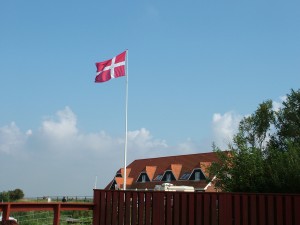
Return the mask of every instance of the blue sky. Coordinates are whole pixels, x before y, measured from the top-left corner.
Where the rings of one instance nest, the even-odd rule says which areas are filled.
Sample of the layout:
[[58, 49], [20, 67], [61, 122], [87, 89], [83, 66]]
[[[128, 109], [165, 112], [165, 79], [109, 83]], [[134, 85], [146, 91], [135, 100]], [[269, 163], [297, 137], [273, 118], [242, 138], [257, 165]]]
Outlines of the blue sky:
[[159, 1], [95, 1], [63, 0], [44, 1], [32, 0], [26, 1], [13, 0], [0, 2], [0, 151], [0, 191], [22, 188], [27, 196], [68, 195], [92, 195], [96, 175], [98, 179], [97, 187], [102, 188], [112, 179], [115, 173], [123, 164], [125, 121], [125, 77], [100, 84], [94, 84], [96, 71], [95, 62], [109, 59], [128, 48], [129, 91], [128, 114], [128, 164], [134, 159], [211, 151], [212, 141], [224, 149], [234, 133], [241, 118], [254, 112], [260, 102], [271, 99], [277, 106], [290, 90], [299, 88], [300, 78], [300, 21], [298, 1]]

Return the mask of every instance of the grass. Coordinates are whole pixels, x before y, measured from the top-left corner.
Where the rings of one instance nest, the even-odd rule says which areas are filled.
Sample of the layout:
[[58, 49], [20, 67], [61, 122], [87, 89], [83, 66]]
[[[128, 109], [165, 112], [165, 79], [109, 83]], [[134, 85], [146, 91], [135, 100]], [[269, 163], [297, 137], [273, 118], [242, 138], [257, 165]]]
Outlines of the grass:
[[[53, 224], [53, 220], [54, 214], [52, 211], [31, 211], [29, 212], [16, 212], [11, 214], [11, 216], [18, 220], [19, 225], [51, 225]], [[68, 220], [78, 221], [74, 224], [92, 224], [93, 217], [92, 212], [93, 211], [61, 211], [60, 220], [60, 225], [67, 225]]]
[[[31, 211], [29, 212], [12, 212], [10, 216], [11, 216], [18, 220], [19, 225], [53, 225], [54, 211]], [[93, 220], [93, 211], [60, 211], [60, 225], [65, 225], [70, 224], [67, 222], [71, 220], [74, 222], [71, 224], [80, 224], [91, 225]], [[67, 197], [67, 202], [86, 203], [94, 201], [92, 197], [79, 197]], [[17, 201], [19, 202], [39, 202], [43, 203], [48, 202], [48, 198], [42, 197], [44, 198], [28, 198]], [[51, 197], [51, 202], [62, 202], [62, 197], [58, 197], [54, 196], [56, 197]]]

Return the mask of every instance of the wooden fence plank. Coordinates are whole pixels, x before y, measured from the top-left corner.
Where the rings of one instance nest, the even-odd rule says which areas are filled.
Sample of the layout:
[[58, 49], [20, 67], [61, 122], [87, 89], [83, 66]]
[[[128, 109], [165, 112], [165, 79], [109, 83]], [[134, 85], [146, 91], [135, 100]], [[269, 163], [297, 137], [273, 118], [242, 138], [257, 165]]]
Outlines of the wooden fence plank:
[[187, 214], [188, 210], [187, 209], [188, 205], [187, 204], [187, 193], [181, 193], [181, 201], [180, 208], [181, 206], [180, 214], [180, 218], [181, 224], [187, 224]]
[[180, 222], [180, 203], [181, 205], [180, 201], [180, 197], [179, 195], [174, 193], [173, 206], [173, 217], [174, 225], [178, 225], [182, 224]]
[[188, 193], [188, 211], [187, 215], [188, 223], [190, 225], [195, 225], [195, 197], [194, 193]]
[[233, 197], [233, 206], [234, 204], [233, 210], [234, 208], [233, 213], [233, 221], [234, 219], [233, 224], [236, 225], [241, 225], [241, 207], [240, 194], [234, 194]]
[[112, 195], [112, 211], [111, 209], [112, 213], [111, 224], [117, 224], [118, 216], [117, 218], [118, 208], [118, 202], [119, 192], [113, 192]]
[[257, 225], [257, 211], [256, 211], [257, 209], [256, 196], [255, 194], [251, 194], [249, 197], [250, 209], [249, 219], [249, 223], [252, 225]]
[[293, 216], [292, 207], [292, 200], [291, 196], [285, 196], [284, 201], [284, 224], [287, 225], [292, 224], [292, 214]]
[[298, 196], [294, 196], [294, 223], [295, 225], [299, 225], [300, 223], [300, 195], [296, 195]]
[[111, 225], [112, 223], [111, 224], [112, 212], [112, 191], [108, 191], [106, 194], [106, 217], [105, 224], [107, 225]]
[[93, 211], [93, 224], [96, 225], [100, 225], [100, 191], [96, 190], [94, 190], [94, 206], [95, 204]]
[[210, 195], [208, 194], [204, 194], [204, 206], [203, 204], [204, 210], [204, 225], [210, 225], [211, 219], [211, 213], [210, 208], [211, 210], [211, 204]]
[[[227, 214], [226, 210], [227, 204], [227, 199], [225, 194], [221, 194], [219, 195], [218, 208], [219, 206], [218, 211], [218, 215], [219, 225], [227, 225]], [[208, 223], [206, 222], [205, 222], [205, 225]]]
[[264, 195], [259, 195], [258, 198], [258, 211], [257, 209], [258, 219], [259, 225], [267, 225], [266, 216], [267, 218], [266, 209], [266, 199]]
[[144, 224], [145, 214], [145, 192], [139, 192], [138, 197], [138, 225], [142, 225]]
[[164, 201], [164, 196], [165, 198], [164, 192], [156, 192], [154, 193], [153, 194], [153, 211], [152, 209], [153, 215], [153, 225], [163, 225], [164, 223], [165, 218]]
[[172, 215], [173, 211], [173, 194], [172, 192], [168, 192], [167, 194], [166, 192], [166, 225], [172, 225], [173, 223], [173, 219]]
[[159, 225], [160, 218], [158, 217], [160, 216], [159, 201], [158, 199], [160, 196], [158, 192], [154, 192], [156, 193], [153, 193], [153, 200], [152, 205], [153, 203], [152, 213], [153, 225], [155, 224]]
[[270, 195], [267, 198], [267, 224], [275, 224], [274, 221], [275, 223], [274, 206], [274, 196]]
[[242, 224], [245, 225], [249, 225], [249, 209], [248, 205], [249, 203], [248, 199], [248, 195], [243, 195], [241, 201], [242, 199]]
[[131, 207], [132, 195], [131, 197], [132, 192], [127, 191], [123, 192], [125, 193], [125, 221], [124, 219], [125, 225], [131, 225]]
[[211, 225], [216, 225], [220, 224], [218, 222], [218, 214], [217, 216], [218, 212], [217, 208], [218, 200], [217, 195], [215, 193], [211, 193]]
[[100, 218], [100, 225], [105, 225], [106, 211], [106, 193], [105, 191], [101, 191], [100, 194], [100, 210], [99, 214]]
[[137, 212], [138, 198], [138, 194], [137, 192], [133, 192], [132, 195], [132, 207], [131, 220], [131, 224], [135, 224], [134, 225], [137, 223], [138, 210]]
[[146, 193], [145, 198], [145, 225], [151, 225], [152, 223], [152, 211], [153, 207], [152, 202], [152, 196], [153, 192], [151, 193]]
[[123, 225], [124, 224], [124, 220], [125, 214], [124, 216], [125, 206], [125, 195], [124, 191], [120, 191], [118, 192], [119, 194], [118, 209], [118, 223], [119, 225]]
[[195, 225], [203, 225], [203, 194], [201, 193], [196, 193], [196, 198], [195, 215]]
[[283, 204], [282, 197], [281, 195], [277, 195], [276, 198], [276, 224], [279, 225], [283, 225]]

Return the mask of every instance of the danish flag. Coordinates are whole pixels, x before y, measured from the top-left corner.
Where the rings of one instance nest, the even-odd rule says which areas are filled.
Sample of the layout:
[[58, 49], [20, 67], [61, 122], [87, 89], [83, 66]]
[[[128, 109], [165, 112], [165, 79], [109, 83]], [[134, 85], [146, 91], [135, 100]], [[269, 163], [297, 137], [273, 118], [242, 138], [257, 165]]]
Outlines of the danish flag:
[[95, 82], [105, 82], [113, 78], [116, 78], [127, 75], [126, 74], [125, 66], [126, 60], [126, 52], [128, 51], [125, 51], [120, 54], [116, 56], [111, 59], [101, 62], [97, 62], [96, 64], [97, 70], [96, 79], [95, 77]]

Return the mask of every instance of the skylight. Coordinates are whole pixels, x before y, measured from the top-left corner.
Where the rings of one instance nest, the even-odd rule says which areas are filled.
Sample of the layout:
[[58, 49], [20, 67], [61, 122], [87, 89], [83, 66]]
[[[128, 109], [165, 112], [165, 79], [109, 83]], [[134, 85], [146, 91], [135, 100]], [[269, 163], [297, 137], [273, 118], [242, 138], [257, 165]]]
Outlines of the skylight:
[[152, 180], [154, 181], [161, 181], [161, 180], [163, 176], [164, 175], [160, 174], [158, 175], [157, 175], [155, 179]]
[[180, 180], [187, 180], [189, 178], [190, 174], [191, 173], [184, 173], [180, 178]]

